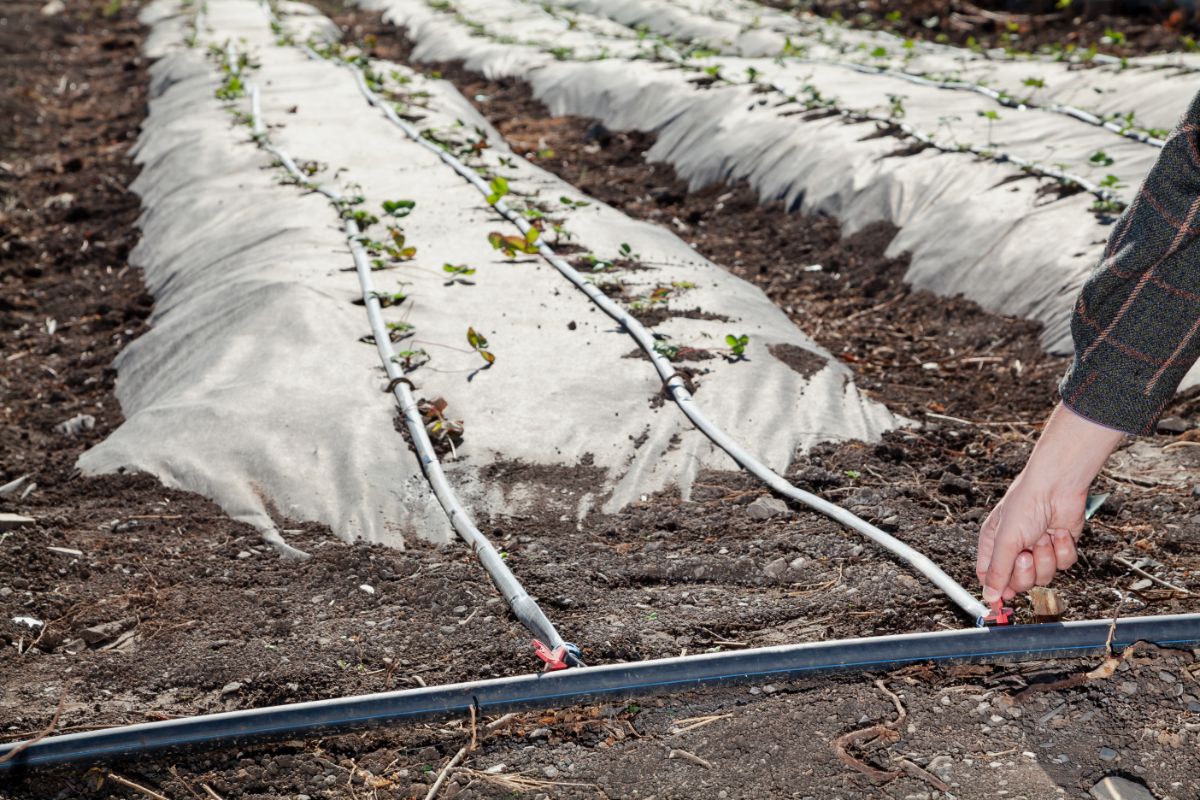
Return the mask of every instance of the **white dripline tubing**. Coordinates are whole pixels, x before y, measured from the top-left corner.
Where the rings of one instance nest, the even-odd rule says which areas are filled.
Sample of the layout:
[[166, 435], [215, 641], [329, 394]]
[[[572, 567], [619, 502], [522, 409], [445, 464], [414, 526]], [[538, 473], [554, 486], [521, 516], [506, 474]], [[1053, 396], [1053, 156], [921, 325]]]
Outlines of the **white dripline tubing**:
[[[650, 359], [672, 398], [696, 428], [727, 453], [741, 466], [761, 480], [776, 493], [805, 505], [860, 533], [903, 560], [933, 583], [979, 625], [988, 612], [985, 606], [971, 593], [942, 570], [928, 557], [849, 511], [795, 486], [765, 465], [704, 416], [670, 361], [654, 349], [654, 336], [638, 321], [555, 253], [553, 249], [539, 238], [538, 251], [546, 260], [603, 311], [623, 326]], [[338, 61], [350, 70], [364, 98], [410, 139], [436, 155], [486, 197], [492, 193], [489, 185], [473, 170], [453, 155], [423, 138], [419, 130], [404, 120], [367, 85], [360, 69], [353, 64]], [[378, 302], [368, 297], [369, 313], [374, 301], [373, 329], [377, 324], [376, 341], [391, 375], [399, 372], [390, 358], [390, 343], [378, 314]], [[395, 387], [408, 423], [428, 442], [406, 387], [401, 383]], [[492, 205], [494, 209], [524, 234], [533, 226], [514, 211], [501, 198]], [[369, 278], [369, 267], [354, 235], [349, 235], [365, 293]], [[460, 520], [469, 521], [450, 493], [453, 506], [446, 508], [458, 530]], [[313, 59], [323, 58], [310, 47], [303, 45], [305, 51]], [[434, 473], [441, 477], [441, 469], [433, 459]], [[271, 20], [277, 21], [265, 3], [263, 7]], [[486, 544], [486, 539], [475, 530], [475, 535]], [[288, 171], [299, 172], [292, 163]]]
[[[411, 384], [395, 360], [395, 353], [372, 280], [370, 263], [361, 243], [362, 232], [356, 221], [343, 215], [346, 239], [354, 261], [373, 337], [389, 381], [389, 387], [397, 400], [424, 473], [455, 531], [469, 545], [520, 622], [541, 642], [553, 650], [565, 647], [566, 661], [573, 666], [583, 666], [575, 645], [565, 642], [537, 603], [530, 597], [491, 542], [477, 527], [459, 501], [444, 473], [410, 389]], [[254, 83], [248, 87], [253, 138], [262, 149], [276, 157], [287, 171], [299, 184], [323, 195], [341, 212], [345, 206], [345, 198], [335, 190], [311, 181], [286, 152], [270, 143], [262, 116], [258, 86]], [[229, 68], [235, 76], [240, 71], [234, 46], [230, 42], [226, 51]]]
[[[1152, 136], [1145, 132], [1104, 119], [1094, 114], [1070, 105], [1057, 104], [1044, 105], [1018, 100], [1009, 93], [994, 89], [975, 82], [958, 80], [939, 80], [919, 73], [831, 58], [818, 58], [790, 55], [779, 55], [776, 60], [798, 63], [838, 67], [867, 75], [884, 76], [926, 87], [952, 91], [963, 91], [972, 92], [989, 98], [1001, 105], [1016, 110], [1035, 110], [1062, 115], [1093, 126], [1099, 127], [1123, 137], [1158, 148], [1165, 147], [1165, 140]], [[683, 40], [721, 51], [719, 45], [708, 40], [694, 39]], [[545, 4], [537, 4], [538, 8], [547, 15], [557, 19], [565, 19]], [[669, 60], [685, 61], [670, 48], [664, 48]], [[532, 6], [534, 0], [522, 0]], [[1098, 54], [1094, 57], [1098, 62], [1102, 56]], [[1115, 59], [1108, 63], [1119, 63], [1120, 59]], [[612, 16], [605, 17], [617, 22]]]
[[[1027, 174], [1052, 179], [1068, 186], [1076, 186], [1094, 196], [1103, 203], [1110, 204], [1113, 211], [1121, 210], [1127, 205], [1117, 194], [1082, 176], [1056, 167], [1047, 167], [1027, 158], [1000, 151], [995, 148], [967, 144], [947, 145], [895, 117], [851, 109], [840, 108], [835, 105], [818, 104], [809, 107], [809, 111], [823, 109], [850, 120], [883, 124], [906, 137], [916, 140], [925, 146], [947, 154], [966, 153], [997, 163], [1014, 165]], [[792, 101], [804, 104], [791, 90], [775, 81], [755, 78], [744, 81], [736, 81], [720, 75], [718, 79], [733, 85], [743, 85], [763, 87]], [[670, 48], [662, 48], [651, 60], [673, 64], [684, 71], [699, 71], [704, 69]], [[1100, 122], [1098, 117], [1077, 110], [1076, 114], [1067, 115], [1077, 119], [1090, 118]], [[795, 59], [807, 63], [824, 63], [819, 59]], [[857, 66], [834, 61], [833, 66]], [[465, 15], [455, 8], [454, 13], [465, 19]], [[880, 72], [862, 67], [859, 71]], [[528, 44], [527, 46], [542, 48], [541, 45]], [[928, 80], [920, 77], [915, 82]], [[441, 8], [442, 13], [452, 13]], [[496, 38], [488, 33], [489, 38]]]

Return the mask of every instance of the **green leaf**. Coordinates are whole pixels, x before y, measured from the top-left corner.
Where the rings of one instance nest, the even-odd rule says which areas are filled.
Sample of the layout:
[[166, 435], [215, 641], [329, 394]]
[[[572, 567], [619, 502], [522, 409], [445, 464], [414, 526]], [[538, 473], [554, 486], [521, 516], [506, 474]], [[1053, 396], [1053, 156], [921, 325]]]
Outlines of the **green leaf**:
[[409, 200], [400, 200], [396, 201], [383, 201], [382, 206], [385, 213], [391, 216], [399, 218], [407, 216], [415, 206], [415, 201]]
[[540, 231], [535, 227], [531, 227], [526, 231], [525, 238], [525, 243], [531, 244], [536, 243], [540, 235]]

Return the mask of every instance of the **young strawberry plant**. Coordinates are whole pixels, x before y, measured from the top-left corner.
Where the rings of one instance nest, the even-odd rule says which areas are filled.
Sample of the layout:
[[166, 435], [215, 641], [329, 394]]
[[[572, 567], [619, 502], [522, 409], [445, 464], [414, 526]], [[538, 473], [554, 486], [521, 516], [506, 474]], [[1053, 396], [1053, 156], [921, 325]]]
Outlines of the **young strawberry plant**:
[[509, 185], [505, 178], [497, 176], [492, 179], [489, 184], [491, 192], [487, 197], [487, 201], [489, 205], [494, 205], [509, 193]]
[[428, 434], [436, 449], [440, 449], [437, 445], [444, 445], [452, 455], [456, 457], [456, 445], [461, 444], [464, 430], [463, 421], [450, 419], [446, 415], [448, 404], [444, 398], [438, 397], [430, 401], [422, 399], [417, 403], [417, 409], [421, 416]]
[[373, 291], [370, 296], [376, 299], [382, 308], [387, 308], [399, 305], [407, 299], [407, 295], [399, 291], [393, 293]]
[[415, 326], [407, 322], [399, 321], [397, 322], [387, 322], [386, 326], [389, 332], [389, 338], [391, 342], [396, 343], [415, 334]]
[[384, 247], [383, 252], [394, 261], [407, 261], [411, 260], [415, 257], [417, 250], [415, 246], [406, 245], [406, 235], [397, 227], [389, 225], [388, 230], [389, 235], [392, 240], [391, 244]]
[[402, 218], [408, 216], [412, 211], [415, 206], [415, 201], [409, 200], [398, 200], [394, 201], [386, 200], [382, 204], [382, 209], [386, 215], [397, 218]]
[[728, 334], [725, 338], [725, 343], [729, 346], [730, 352], [729, 360], [735, 361], [744, 359], [746, 350], [749, 344], [749, 339], [748, 335], [744, 335], [736, 336], [732, 334]]
[[410, 372], [427, 363], [430, 359], [429, 354], [422, 348], [398, 351], [392, 358], [392, 361], [400, 365], [405, 372]]
[[469, 327], [467, 333], [467, 340], [473, 350], [479, 354], [486, 364], [485, 369], [491, 366], [495, 363], [495, 355], [487, 348], [489, 347], [487, 339], [481, 334], [476, 331], [473, 327]]
[[469, 285], [474, 285], [474, 281], [467, 280], [467, 277], [475, 274], [476, 270], [465, 265], [454, 265], [446, 262], [443, 266], [443, 271], [450, 276], [444, 285], [449, 286], [456, 284]]
[[531, 227], [524, 236], [506, 235], [500, 232], [491, 232], [488, 236], [488, 240], [494, 250], [502, 251], [507, 258], [514, 259], [518, 253], [535, 254], [539, 252], [537, 243], [541, 233], [536, 227]]

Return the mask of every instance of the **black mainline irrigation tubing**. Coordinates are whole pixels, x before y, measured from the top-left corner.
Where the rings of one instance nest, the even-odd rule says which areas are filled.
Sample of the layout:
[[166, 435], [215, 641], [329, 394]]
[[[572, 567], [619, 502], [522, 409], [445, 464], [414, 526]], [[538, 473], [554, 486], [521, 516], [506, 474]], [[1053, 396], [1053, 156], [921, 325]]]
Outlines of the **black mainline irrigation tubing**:
[[[995, 149], [973, 145], [947, 145], [939, 142], [932, 136], [922, 133], [897, 118], [827, 105], [817, 105], [808, 110], [826, 109], [843, 118], [863, 122], [874, 122], [890, 126], [895, 130], [929, 147], [948, 154], [965, 153], [1000, 164], [1011, 164], [1018, 167], [1027, 174], [1053, 179], [1067, 185], [1077, 186], [1103, 202], [1119, 204], [1120, 209], [1127, 205], [1118, 195], [1080, 175], [1055, 168], [1042, 166], [1036, 162], [1016, 155], [1000, 152]], [[721, 78], [731, 85], [760, 86], [798, 103], [795, 93], [776, 82], [755, 79], [739, 82]], [[660, 62], [674, 64], [682, 70], [699, 71], [700, 67], [689, 62], [686, 58], [667, 47], [665, 56]], [[519, 43], [527, 47], [545, 49], [543, 45]], [[456, 9], [453, 13], [466, 17]], [[442, 14], [452, 13], [440, 8]]]
[[[567, 663], [577, 667], [583, 664], [574, 645], [565, 641], [537, 603], [529, 595], [490, 541], [476, 526], [449, 483], [433, 448], [404, 374], [393, 358], [395, 354], [373, 285], [369, 261], [360, 241], [362, 233], [356, 221], [346, 216], [343, 226], [356, 268], [373, 338], [418, 455], [422, 470], [455, 531], [469, 545], [518, 620], [540, 641], [553, 650], [564, 646]], [[275, 156], [299, 183], [325, 196], [341, 211], [345, 199], [339, 192], [310, 181], [286, 152], [270, 143], [261, 113], [258, 86], [249, 86], [253, 139], [265, 150]], [[240, 72], [235, 48], [231, 40], [227, 45], [226, 58], [230, 69], [235, 75]]]
[[[622, 325], [650, 359], [672, 398], [693, 425], [730, 456], [734, 461], [768, 485], [776, 493], [808, 506], [867, 537], [906, 562], [940, 589], [978, 625], [989, 612], [982, 603], [926, 556], [903, 542], [846, 510], [795, 486], [765, 465], [709, 420], [695, 404], [692, 396], [670, 361], [655, 350], [653, 335], [635, 318], [614, 302], [554, 252], [550, 246], [539, 239], [539, 254], [609, 316]], [[450, 153], [423, 138], [417, 129], [402, 119], [368, 87], [360, 69], [351, 63], [338, 61], [354, 75], [357, 86], [369, 104], [381, 110], [387, 119], [402, 130], [407, 137], [436, 155], [486, 197], [492, 192], [479, 175]], [[500, 198], [492, 207], [525, 234], [532, 226]], [[325, 60], [310, 47], [302, 46], [311, 59]], [[265, 2], [262, 7], [270, 20], [279, 22]]]
[[[969, 629], [818, 642], [598, 666], [230, 712], [56, 736], [34, 742], [10, 761], [0, 763], [0, 772], [75, 762], [108, 761], [172, 747], [215, 745], [329, 735], [391, 723], [460, 717], [473, 710], [478, 714], [496, 714], [737, 683], [798, 678], [841, 670], [888, 670], [915, 663], [1038, 660], [1064, 656], [1083, 657], [1105, 652], [1111, 630], [1115, 651], [1142, 640], [1169, 648], [1200, 645], [1200, 614], [1127, 618], [1116, 622], [1105, 620]], [[22, 743], [0, 746], [1, 758]]]

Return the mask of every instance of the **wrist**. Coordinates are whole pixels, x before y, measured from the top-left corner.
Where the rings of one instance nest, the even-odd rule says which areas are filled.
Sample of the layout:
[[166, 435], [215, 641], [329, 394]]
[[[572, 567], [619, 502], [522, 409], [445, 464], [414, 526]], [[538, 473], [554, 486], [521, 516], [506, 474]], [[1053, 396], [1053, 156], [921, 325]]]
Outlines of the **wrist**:
[[1047, 422], [1024, 471], [1035, 484], [1057, 493], [1084, 494], [1112, 452], [1124, 438], [1123, 433], [1091, 421], [1060, 404], [1054, 411]]

